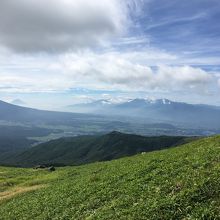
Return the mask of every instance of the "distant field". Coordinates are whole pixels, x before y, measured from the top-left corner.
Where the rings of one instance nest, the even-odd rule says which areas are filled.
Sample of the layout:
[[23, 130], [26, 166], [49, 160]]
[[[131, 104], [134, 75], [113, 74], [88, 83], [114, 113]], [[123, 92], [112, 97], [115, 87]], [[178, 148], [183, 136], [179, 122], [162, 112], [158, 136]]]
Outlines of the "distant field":
[[175, 219], [220, 219], [220, 136], [217, 136], [192, 142], [183, 146], [155, 152], [147, 153], [108, 162], [96, 163], [82, 166], [59, 168], [54, 172], [51, 173], [45, 170], [40, 170], [0, 167], [0, 219], [4, 220], [19, 219], [37, 219], [41, 220], [58, 219], [130, 219], [153, 219], [158, 220]]

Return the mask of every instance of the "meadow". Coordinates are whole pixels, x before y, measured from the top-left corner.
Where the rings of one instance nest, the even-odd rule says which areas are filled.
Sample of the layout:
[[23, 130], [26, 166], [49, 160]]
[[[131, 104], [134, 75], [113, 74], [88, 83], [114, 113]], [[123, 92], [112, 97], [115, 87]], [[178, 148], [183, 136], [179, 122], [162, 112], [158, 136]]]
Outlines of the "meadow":
[[194, 141], [183, 146], [147, 153], [143, 153], [133, 156], [107, 162], [101, 162], [78, 166], [57, 168], [55, 172], [49, 172], [46, 170], [41, 170], [7, 167], [0, 167], [0, 220], [23, 220], [36, 219], [43, 220], [98, 219], [153, 219], [158, 220], [175, 219], [220, 219], [220, 136], [216, 136]]

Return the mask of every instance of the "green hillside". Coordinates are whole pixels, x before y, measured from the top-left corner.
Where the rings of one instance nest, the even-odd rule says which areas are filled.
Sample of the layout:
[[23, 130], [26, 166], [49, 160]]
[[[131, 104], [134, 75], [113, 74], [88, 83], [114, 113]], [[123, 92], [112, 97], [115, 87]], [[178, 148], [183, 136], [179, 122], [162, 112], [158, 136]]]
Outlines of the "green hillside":
[[24, 151], [24, 152], [8, 157], [4, 158], [0, 158], [0, 163], [2, 164], [20, 166], [29, 167], [34, 166], [38, 164], [53, 164], [61, 166], [66, 165], [79, 165], [93, 162], [110, 160], [120, 158], [125, 156], [129, 156], [134, 155], [141, 152], [147, 152], [162, 149], [169, 147], [175, 146], [182, 143], [185, 143], [192, 140], [192, 138], [180, 137], [163, 136], [157, 137], [148, 137], [136, 135], [129, 134], [125, 134], [118, 132], [111, 132], [110, 134], [104, 135], [83, 136], [68, 138], [63, 138], [56, 140], [50, 141]]
[[60, 168], [51, 173], [45, 170], [38, 170], [19, 168], [0, 168], [0, 219], [4, 220], [9, 219], [37, 219], [41, 220], [64, 219], [68, 220], [73, 219], [146, 219], [164, 220], [169, 219], [220, 219], [220, 136], [198, 140], [180, 147], [172, 148], [156, 152], [147, 153], [108, 162], [101, 162], [81, 166]]

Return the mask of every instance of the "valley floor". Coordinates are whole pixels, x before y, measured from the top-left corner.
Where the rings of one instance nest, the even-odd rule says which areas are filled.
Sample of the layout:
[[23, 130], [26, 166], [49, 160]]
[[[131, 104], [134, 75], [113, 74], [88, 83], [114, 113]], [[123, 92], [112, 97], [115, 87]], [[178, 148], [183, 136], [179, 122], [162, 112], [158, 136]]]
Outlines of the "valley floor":
[[32, 219], [47, 220], [62, 219], [66, 220], [75, 219], [153, 219], [157, 220], [176, 219], [220, 219], [220, 136], [216, 136], [192, 142], [183, 146], [155, 152], [148, 153], [144, 153], [134, 156], [108, 162], [95, 163], [81, 166], [59, 168], [54, 172], [49, 172], [45, 170], [41, 170], [0, 167], [0, 219], [3, 220], [21, 219], [26, 220]]

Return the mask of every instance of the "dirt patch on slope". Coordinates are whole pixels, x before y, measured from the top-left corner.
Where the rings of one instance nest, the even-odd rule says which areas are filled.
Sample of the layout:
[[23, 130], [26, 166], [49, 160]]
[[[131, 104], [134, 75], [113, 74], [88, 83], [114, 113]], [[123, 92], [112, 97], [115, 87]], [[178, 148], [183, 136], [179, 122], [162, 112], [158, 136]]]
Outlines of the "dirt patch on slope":
[[16, 187], [10, 190], [2, 192], [0, 192], [0, 202], [2, 202], [4, 200], [10, 199], [18, 195], [19, 194], [20, 194], [28, 192], [37, 190], [41, 188], [45, 187], [45, 185], [33, 185], [35, 186], [30, 186]]

